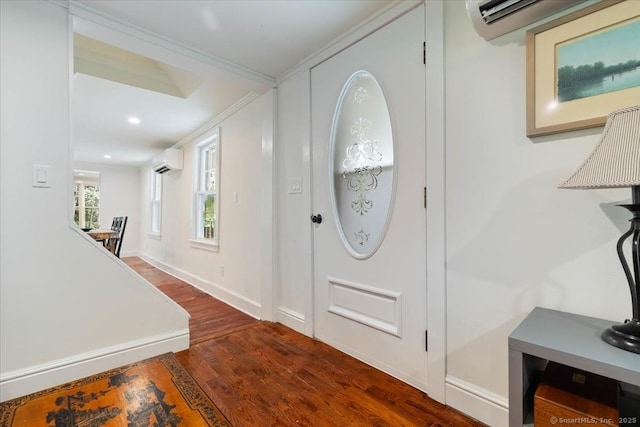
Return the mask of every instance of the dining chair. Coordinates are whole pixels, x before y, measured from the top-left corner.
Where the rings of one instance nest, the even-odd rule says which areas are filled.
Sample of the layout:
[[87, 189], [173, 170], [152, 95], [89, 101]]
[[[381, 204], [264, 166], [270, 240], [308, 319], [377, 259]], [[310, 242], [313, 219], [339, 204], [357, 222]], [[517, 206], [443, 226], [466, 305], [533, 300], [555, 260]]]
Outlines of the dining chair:
[[108, 249], [117, 257], [120, 258], [120, 252], [125, 231], [128, 218], [127, 216], [122, 217], [114, 217], [112, 223], [111, 230], [119, 232], [116, 236], [110, 238], [107, 244]]

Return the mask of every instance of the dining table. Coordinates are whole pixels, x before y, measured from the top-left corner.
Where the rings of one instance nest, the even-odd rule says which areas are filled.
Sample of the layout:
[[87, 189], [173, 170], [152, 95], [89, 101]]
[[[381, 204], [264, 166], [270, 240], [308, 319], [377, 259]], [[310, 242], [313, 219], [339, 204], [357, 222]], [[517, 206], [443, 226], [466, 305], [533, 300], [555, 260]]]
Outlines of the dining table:
[[85, 232], [96, 241], [103, 242], [104, 245], [110, 238], [118, 236], [119, 231], [107, 229], [93, 229]]

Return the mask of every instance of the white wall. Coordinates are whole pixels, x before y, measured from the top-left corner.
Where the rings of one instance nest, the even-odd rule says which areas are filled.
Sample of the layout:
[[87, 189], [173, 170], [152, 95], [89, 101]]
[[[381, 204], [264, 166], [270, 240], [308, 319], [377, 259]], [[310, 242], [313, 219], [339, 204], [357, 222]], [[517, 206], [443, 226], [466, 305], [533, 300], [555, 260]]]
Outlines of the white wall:
[[[264, 317], [261, 308], [263, 303], [261, 270], [263, 263], [272, 261], [263, 259], [261, 249], [263, 236], [261, 228], [261, 221], [263, 206], [260, 199], [262, 184], [262, 169], [263, 117], [273, 110], [273, 94], [270, 92], [255, 100], [219, 124], [220, 134], [220, 178], [219, 251], [212, 251], [193, 246], [190, 242], [192, 238], [194, 171], [194, 146], [195, 140], [182, 146], [184, 157], [184, 170], [163, 177], [161, 238], [149, 236], [143, 231], [142, 256], [153, 264], [191, 283], [221, 299], [256, 317]], [[148, 168], [142, 172], [141, 200], [149, 200]], [[149, 229], [148, 208], [143, 209], [142, 230]], [[237, 203], [233, 195], [237, 193]]]
[[101, 228], [110, 228], [113, 217], [124, 216], [128, 217], [120, 256], [123, 257], [136, 255], [140, 248], [140, 221], [141, 197], [140, 193], [141, 185], [140, 175], [141, 171], [138, 167], [119, 166], [94, 163], [80, 162], [76, 161], [72, 164], [74, 169], [97, 171], [100, 175], [100, 206], [99, 223]]
[[[4, 2], [0, 3], [0, 59], [1, 125], [0, 282], [0, 399], [4, 400], [167, 351], [179, 350], [188, 346], [188, 314], [150, 285], [142, 280], [79, 230], [71, 227], [72, 167], [69, 145], [70, 122], [69, 107], [70, 56], [69, 51], [69, 20], [66, 10], [49, 2]], [[51, 165], [52, 188], [32, 188], [32, 164]]]
[[602, 128], [529, 139], [525, 130], [525, 30], [519, 30], [487, 43], [475, 33], [467, 18], [464, 2], [447, 2], [445, 7], [446, 145], [447, 337], [447, 376], [470, 384], [474, 387], [506, 398], [508, 392], [507, 371], [507, 336], [532, 308], [540, 306], [599, 317], [621, 320], [631, 315], [629, 291], [615, 252], [615, 241], [628, 226], [628, 215], [614, 204], [630, 201], [630, 192], [622, 190], [596, 191], [568, 191], [555, 188], [578, 167], [595, 145]]

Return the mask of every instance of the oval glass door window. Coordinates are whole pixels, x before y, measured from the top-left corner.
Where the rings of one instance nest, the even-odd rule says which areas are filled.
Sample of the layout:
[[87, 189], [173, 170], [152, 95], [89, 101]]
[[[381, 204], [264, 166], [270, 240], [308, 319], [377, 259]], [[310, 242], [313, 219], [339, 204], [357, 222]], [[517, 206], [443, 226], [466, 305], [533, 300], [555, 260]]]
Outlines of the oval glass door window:
[[332, 202], [339, 233], [347, 251], [355, 258], [362, 259], [370, 257], [381, 245], [389, 222], [394, 191], [394, 150], [393, 135], [389, 110], [382, 90], [376, 79], [368, 71], [357, 71], [347, 81], [339, 98], [333, 120], [330, 145], [330, 167]]

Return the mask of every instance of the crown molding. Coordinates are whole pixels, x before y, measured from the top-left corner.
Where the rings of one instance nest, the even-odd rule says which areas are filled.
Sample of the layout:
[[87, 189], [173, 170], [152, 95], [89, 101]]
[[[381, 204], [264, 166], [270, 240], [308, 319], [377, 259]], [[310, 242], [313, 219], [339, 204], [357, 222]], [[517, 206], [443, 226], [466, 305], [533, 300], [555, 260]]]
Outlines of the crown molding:
[[275, 86], [276, 80], [271, 77], [215, 56], [206, 53], [202, 51], [172, 40], [97, 10], [91, 7], [73, 0], [47, 0], [54, 3], [66, 6], [72, 16], [80, 18], [92, 23], [100, 25], [112, 30], [144, 41], [168, 50], [188, 57], [223, 70], [225, 70], [272, 87]]
[[49, 2], [58, 6], [62, 7], [66, 9], [69, 9], [69, 1], [67, 0], [46, 0]]
[[202, 126], [191, 133], [172, 146], [171, 148], [179, 148], [195, 140], [206, 132], [220, 124], [229, 117], [261, 96], [261, 94], [254, 92], [250, 92], [223, 112], [206, 123]]

